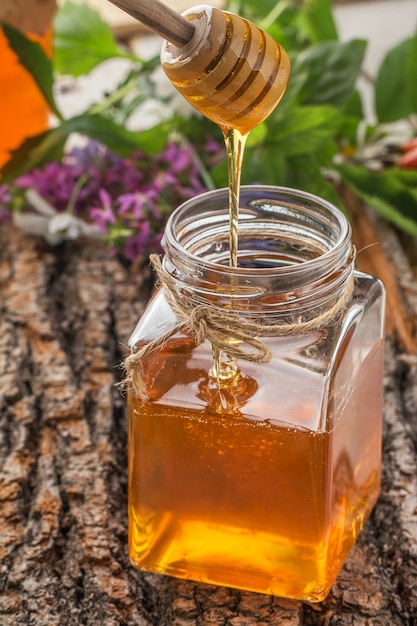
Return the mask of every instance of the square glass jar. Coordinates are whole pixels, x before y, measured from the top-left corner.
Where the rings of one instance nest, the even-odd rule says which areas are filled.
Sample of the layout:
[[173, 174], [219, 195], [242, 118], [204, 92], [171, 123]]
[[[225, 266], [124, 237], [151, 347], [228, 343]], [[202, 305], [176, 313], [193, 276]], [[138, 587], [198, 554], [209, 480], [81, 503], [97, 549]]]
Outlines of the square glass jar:
[[350, 227], [344, 215], [329, 203], [308, 193], [275, 187], [253, 186], [241, 189], [238, 268], [228, 267], [229, 225], [227, 189], [210, 192], [186, 202], [171, 215], [164, 237], [165, 255], [157, 270], [163, 286], [157, 290], [131, 337], [130, 377], [133, 385], [128, 394], [129, 443], [129, 547], [131, 562], [138, 568], [189, 579], [315, 602], [325, 599], [347, 555], [377, 500], [380, 486], [384, 316], [384, 289], [379, 280], [355, 270]]

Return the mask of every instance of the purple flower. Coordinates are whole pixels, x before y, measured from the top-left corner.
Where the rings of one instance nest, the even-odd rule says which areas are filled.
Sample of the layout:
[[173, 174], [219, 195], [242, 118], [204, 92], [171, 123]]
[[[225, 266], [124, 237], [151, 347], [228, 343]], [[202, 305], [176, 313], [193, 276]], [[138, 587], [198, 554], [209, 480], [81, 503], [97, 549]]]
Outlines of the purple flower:
[[7, 184], [2, 184], [4, 185], [0, 185], [0, 203], [4, 204], [9, 202], [11, 201], [11, 197], [9, 188]]
[[134, 193], [129, 193], [123, 194], [119, 197], [117, 202], [119, 206], [117, 213], [121, 216], [126, 213], [130, 213], [133, 217], [138, 219], [143, 217], [149, 208], [154, 215], [158, 215], [157, 198], [158, 200], [157, 188], [155, 188], [144, 191], [138, 191]]
[[124, 246], [124, 255], [127, 260], [133, 261], [147, 251], [153, 248], [154, 238], [151, 232], [150, 225], [148, 222], [141, 221], [138, 225], [136, 233], [132, 236], [128, 237]]
[[213, 167], [219, 163], [224, 159], [225, 155], [225, 151], [224, 144], [219, 143], [217, 140], [212, 137], [207, 137], [203, 150], [203, 152], [206, 156], [206, 160], [208, 167]]
[[51, 162], [46, 164], [43, 168], [37, 168], [16, 179], [15, 183], [17, 187], [25, 189], [33, 189], [52, 204], [57, 211], [64, 211], [72, 194], [74, 188], [83, 171], [80, 167], [68, 166], [59, 162]]
[[109, 151], [100, 142], [90, 139], [85, 146], [79, 147], [75, 147], [66, 155], [66, 162], [76, 164], [81, 167], [86, 168], [96, 164], [99, 170], [108, 159]]
[[156, 155], [137, 150], [127, 158], [115, 155], [110, 150], [94, 141], [89, 141], [85, 147], [71, 150], [58, 162], [50, 162], [25, 174], [14, 181], [13, 193], [8, 185], [0, 187], [0, 220], [9, 218], [8, 205], [14, 203], [21, 207], [27, 192], [33, 191], [51, 206], [58, 224], [60, 213], [65, 213], [65, 219], [72, 219], [71, 225], [90, 224], [94, 235], [104, 233], [110, 250], [119, 249], [126, 259], [132, 260], [153, 250], [159, 250], [163, 231], [169, 214], [186, 199], [204, 191], [198, 165], [191, 149], [173, 142], [168, 142], [163, 152]]
[[161, 154], [161, 161], [164, 162], [169, 163], [171, 167], [171, 172], [174, 174], [181, 174], [188, 168], [192, 165], [192, 160], [191, 155], [188, 149], [180, 147], [176, 143], [170, 142], [167, 146], [166, 150]]
[[100, 189], [98, 193], [99, 193], [99, 198], [101, 202], [101, 207], [91, 207], [90, 211], [90, 215], [93, 221], [98, 228], [105, 233], [107, 233], [108, 227], [110, 225], [115, 225], [116, 219], [112, 207], [112, 201], [111, 197], [108, 192], [104, 189]]
[[117, 181], [115, 180], [120, 186], [124, 190], [128, 192], [133, 192], [137, 189], [139, 189], [144, 182], [144, 170], [139, 169], [132, 162], [127, 162], [125, 167], [121, 167], [117, 172], [115, 170], [115, 178], [117, 175]]
[[6, 205], [11, 202], [11, 197], [8, 185], [4, 184], [5, 185], [0, 185], [0, 223], [6, 223], [10, 218], [10, 214], [11, 214], [10, 210]]

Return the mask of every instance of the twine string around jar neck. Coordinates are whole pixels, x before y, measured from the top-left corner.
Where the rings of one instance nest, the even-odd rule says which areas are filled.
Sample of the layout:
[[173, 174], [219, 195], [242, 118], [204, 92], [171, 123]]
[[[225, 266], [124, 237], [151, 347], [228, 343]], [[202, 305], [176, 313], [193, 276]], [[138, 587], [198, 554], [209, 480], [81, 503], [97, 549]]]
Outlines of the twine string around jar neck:
[[[132, 389], [143, 401], [147, 400], [143, 368], [143, 361], [147, 355], [162, 348], [174, 335], [181, 332], [193, 336], [197, 346], [201, 344], [207, 339], [213, 347], [223, 352], [231, 359], [240, 359], [256, 363], [265, 363], [271, 360], [272, 352], [266, 343], [259, 338], [263, 336], [275, 337], [292, 335], [318, 329], [336, 317], [345, 307], [352, 296], [354, 277], [352, 272], [339, 299], [331, 306], [308, 321], [270, 324], [266, 325], [252, 319], [247, 319], [229, 309], [223, 312], [204, 304], [196, 304], [179, 292], [173, 278], [164, 268], [160, 256], [152, 253], [150, 260], [157, 275], [167, 301], [178, 321], [171, 329], [133, 352], [125, 358], [123, 365], [125, 372], [125, 377], [121, 384], [124, 389]], [[352, 259], [356, 256], [353, 248]]]

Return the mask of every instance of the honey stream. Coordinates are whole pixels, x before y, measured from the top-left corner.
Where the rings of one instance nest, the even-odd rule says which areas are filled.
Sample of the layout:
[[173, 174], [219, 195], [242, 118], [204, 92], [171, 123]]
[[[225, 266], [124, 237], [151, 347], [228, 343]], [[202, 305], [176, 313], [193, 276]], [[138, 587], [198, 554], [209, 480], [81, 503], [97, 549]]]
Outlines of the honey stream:
[[[239, 218], [240, 190], [240, 186], [242, 166], [245, 144], [249, 133], [243, 135], [239, 130], [232, 128], [222, 130], [226, 148], [229, 188], [229, 266], [235, 268], [238, 266], [238, 256], [239, 236], [238, 232]], [[222, 352], [216, 346], [212, 346], [213, 367], [210, 373], [219, 386], [221, 375], [225, 378], [238, 375], [237, 367], [234, 361], [230, 361], [226, 364], [222, 362]]]
[[238, 229], [241, 173], [244, 150], [248, 134], [242, 135], [237, 129], [229, 129], [224, 132], [224, 137], [226, 148], [228, 167], [229, 189], [229, 218], [230, 222], [229, 243], [230, 247], [229, 256], [229, 261], [230, 267], [238, 267]]
[[[250, 22], [236, 15], [208, 7], [196, 7], [184, 15], [194, 23], [197, 32], [201, 31], [201, 38], [204, 42], [203, 46], [192, 44], [188, 50], [179, 50], [167, 44], [162, 56], [162, 66], [168, 77], [181, 94], [201, 113], [218, 125], [223, 134], [226, 148], [229, 189], [229, 214], [230, 222], [229, 245], [229, 263], [232, 268], [238, 267], [238, 235], [240, 182], [245, 144], [250, 131], [268, 117], [284, 94], [290, 76], [290, 62], [284, 49], [269, 35]], [[226, 379], [226, 372], [232, 376], [235, 369], [229, 362], [222, 366], [222, 354], [214, 347], [212, 376], [219, 382], [221, 375]]]

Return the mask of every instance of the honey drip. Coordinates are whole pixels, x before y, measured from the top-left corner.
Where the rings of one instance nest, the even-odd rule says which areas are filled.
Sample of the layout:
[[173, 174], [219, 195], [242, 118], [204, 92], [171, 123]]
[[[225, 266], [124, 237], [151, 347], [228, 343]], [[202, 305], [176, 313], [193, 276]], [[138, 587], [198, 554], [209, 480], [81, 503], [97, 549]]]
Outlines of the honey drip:
[[[286, 52], [274, 39], [250, 22], [238, 16], [209, 7], [197, 7], [184, 14], [195, 24], [197, 35], [205, 42], [202, 50], [191, 41], [190, 50], [178, 49], [168, 43], [162, 54], [162, 67], [179, 92], [199, 111], [218, 125], [222, 131], [226, 147], [229, 188], [229, 213], [230, 223], [229, 246], [229, 263], [231, 267], [238, 267], [238, 237], [240, 182], [244, 149], [249, 132], [270, 114], [284, 94], [290, 74], [290, 63]], [[229, 366], [223, 367], [221, 353], [213, 347], [213, 376], [218, 377], [222, 371], [227, 372]]]

